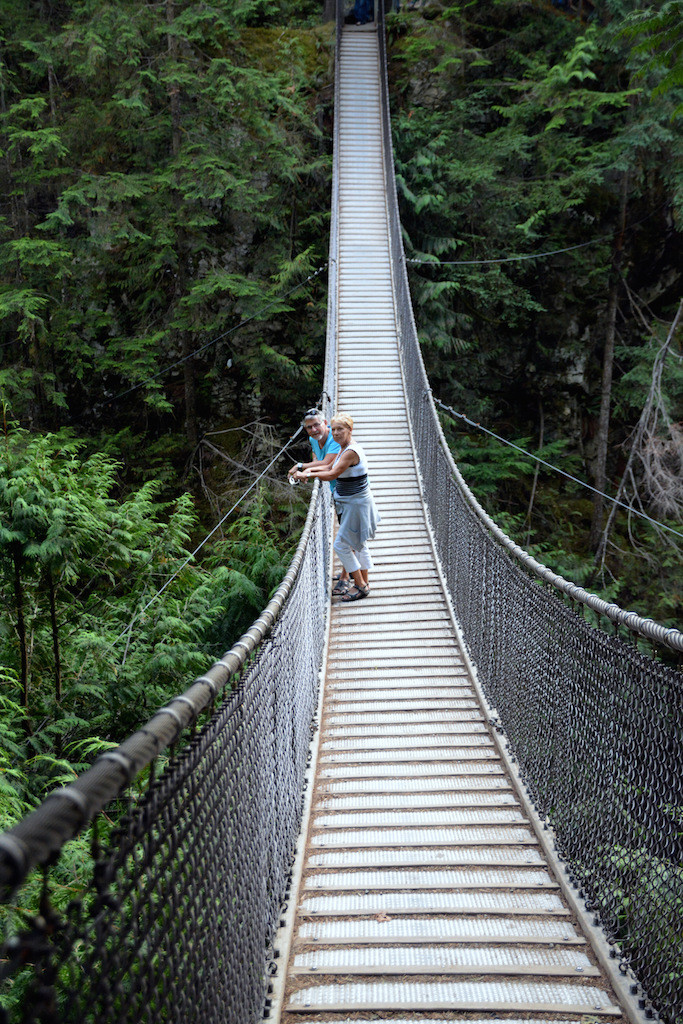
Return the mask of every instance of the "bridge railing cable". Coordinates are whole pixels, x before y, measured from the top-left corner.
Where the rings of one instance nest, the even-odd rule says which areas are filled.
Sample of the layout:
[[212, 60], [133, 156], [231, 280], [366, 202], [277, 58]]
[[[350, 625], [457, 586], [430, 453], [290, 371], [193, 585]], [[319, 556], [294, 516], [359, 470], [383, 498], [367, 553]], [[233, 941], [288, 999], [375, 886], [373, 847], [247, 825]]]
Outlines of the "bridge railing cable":
[[[683, 803], [683, 674], [669, 663], [683, 647], [682, 634], [609, 604], [553, 573], [508, 538], [479, 505], [454, 464], [439, 423], [421, 355], [407, 280], [393, 167], [384, 32], [379, 33], [383, 65], [383, 137], [398, 330], [411, 425], [428, 513], [454, 610], [486, 696], [506, 734], [510, 749], [540, 816], [552, 824], [559, 852], [567, 861], [571, 877], [625, 965], [631, 967], [642, 985], [641, 998], [650, 1000], [666, 1024], [678, 1024], [683, 1018], [683, 971], [680, 959], [680, 938], [683, 933], [683, 873], [680, 868]], [[661, 659], [651, 651], [643, 638], [660, 647]], [[600, 623], [591, 624], [588, 609], [596, 613]]]

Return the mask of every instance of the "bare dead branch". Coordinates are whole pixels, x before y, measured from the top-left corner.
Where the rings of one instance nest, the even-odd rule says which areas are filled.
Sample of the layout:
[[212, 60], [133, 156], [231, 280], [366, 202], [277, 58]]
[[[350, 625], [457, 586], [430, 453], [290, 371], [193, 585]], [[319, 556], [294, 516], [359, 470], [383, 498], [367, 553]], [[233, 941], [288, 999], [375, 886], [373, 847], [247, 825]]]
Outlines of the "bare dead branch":
[[[683, 513], [683, 426], [672, 422], [667, 410], [662, 381], [667, 356], [683, 313], [682, 298], [665, 340], [655, 357], [649, 391], [638, 422], [629, 440], [629, 455], [615, 496], [618, 501], [623, 500], [628, 486], [633, 492], [628, 503], [641, 500], [641, 490], [645, 489], [652, 507], [662, 516], [678, 517]], [[618, 505], [613, 503], [596, 552], [596, 563], [604, 574], [606, 549]], [[640, 465], [644, 480], [639, 488], [634, 471], [636, 460]], [[678, 549], [677, 543], [666, 535], [668, 540]], [[664, 435], [661, 430], [660, 423], [664, 425]], [[664, 537], [665, 531], [658, 531]]]

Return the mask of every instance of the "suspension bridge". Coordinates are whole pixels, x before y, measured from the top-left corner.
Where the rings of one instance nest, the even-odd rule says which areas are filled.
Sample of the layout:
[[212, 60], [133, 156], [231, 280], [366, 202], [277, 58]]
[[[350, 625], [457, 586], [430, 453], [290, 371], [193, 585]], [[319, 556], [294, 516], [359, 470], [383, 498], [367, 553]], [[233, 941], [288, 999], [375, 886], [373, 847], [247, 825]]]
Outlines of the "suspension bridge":
[[[503, 535], [471, 496], [445, 446], [422, 364], [408, 292], [393, 174], [382, 11], [375, 26], [344, 27], [338, 14], [326, 392], [332, 407], [351, 413], [370, 461], [372, 486], [383, 520], [373, 548], [372, 596], [364, 602], [329, 607], [332, 520], [328, 487], [316, 483], [299, 549], [281, 587], [255, 624], [221, 660], [141, 729], [0, 839], [0, 872], [10, 929], [2, 956], [5, 1021], [112, 1021], [357, 1024], [372, 1019], [404, 1024], [508, 1024], [679, 1021], [683, 1016], [683, 875], [681, 861], [683, 674], [636, 642], [681, 652], [683, 635], [601, 601], [541, 566]], [[66, 885], [59, 851], [84, 828], [91, 829], [90, 884], [67, 906], [56, 909], [55, 890]], [[29, 917], [11, 912], [34, 868], [42, 866], [38, 911]], [[141, 795], [132, 782], [167, 748], [172, 757]]]

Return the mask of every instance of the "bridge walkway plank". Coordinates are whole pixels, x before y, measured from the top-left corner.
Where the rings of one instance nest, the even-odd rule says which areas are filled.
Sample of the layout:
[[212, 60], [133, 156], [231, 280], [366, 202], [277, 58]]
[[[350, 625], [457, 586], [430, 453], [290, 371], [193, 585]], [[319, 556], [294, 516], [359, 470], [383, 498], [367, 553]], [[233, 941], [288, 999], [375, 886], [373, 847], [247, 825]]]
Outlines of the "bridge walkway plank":
[[543, 1021], [566, 1024], [625, 1020], [586, 939], [573, 919], [502, 759], [455, 633], [430, 542], [410, 438], [398, 352], [382, 164], [377, 33], [348, 28], [343, 36], [337, 115], [341, 121], [338, 409], [355, 417], [354, 435], [368, 451], [372, 486], [383, 520], [372, 548], [375, 563], [368, 600], [333, 606], [313, 799], [281, 1015], [282, 1024], [356, 1024], [368, 1020], [390, 1020], [395, 1024], [444, 1024], [448, 1022], [527, 1024]]

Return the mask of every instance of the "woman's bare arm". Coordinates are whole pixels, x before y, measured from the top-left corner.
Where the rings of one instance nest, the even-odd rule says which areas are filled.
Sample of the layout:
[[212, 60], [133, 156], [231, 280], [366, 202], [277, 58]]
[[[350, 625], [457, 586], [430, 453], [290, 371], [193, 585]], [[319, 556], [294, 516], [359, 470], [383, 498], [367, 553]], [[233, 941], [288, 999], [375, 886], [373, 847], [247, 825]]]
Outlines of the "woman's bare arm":
[[319, 466], [312, 466], [294, 474], [297, 478], [302, 479], [317, 478], [323, 481], [330, 481], [335, 479], [341, 475], [346, 469], [358, 464], [359, 458], [356, 452], [352, 450], [346, 449], [341, 455], [335, 465], [320, 464]]

